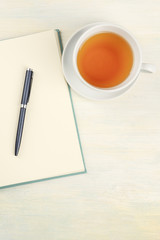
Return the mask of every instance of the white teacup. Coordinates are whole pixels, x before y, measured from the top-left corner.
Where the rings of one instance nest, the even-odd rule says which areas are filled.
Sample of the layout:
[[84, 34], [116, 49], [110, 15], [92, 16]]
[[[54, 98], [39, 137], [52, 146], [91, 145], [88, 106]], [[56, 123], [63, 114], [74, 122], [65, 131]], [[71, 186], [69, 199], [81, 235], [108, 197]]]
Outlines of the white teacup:
[[[140, 72], [140, 71], [144, 71], [152, 73], [155, 72], [155, 66], [149, 63], [142, 63], [142, 56], [141, 49], [137, 41], [133, 35], [127, 30], [121, 26], [109, 23], [98, 23], [98, 24], [92, 27], [91, 27], [81, 35], [75, 46], [73, 53], [73, 62], [74, 68], [78, 77], [79, 77], [84, 84], [91, 88], [94, 88], [94, 90], [99, 91], [107, 91], [109, 94], [112, 93], [113, 97], [120, 95], [128, 89], [129, 89], [132, 84], [134, 83], [138, 76]], [[120, 84], [116, 86], [108, 88], [99, 88], [92, 85], [85, 81], [85, 80], [81, 75], [79, 72], [77, 65], [77, 56], [79, 49], [84, 42], [93, 35], [104, 32], [112, 32], [117, 34], [121, 36], [128, 42], [132, 49], [133, 53], [133, 65], [130, 73], [128, 77]]]

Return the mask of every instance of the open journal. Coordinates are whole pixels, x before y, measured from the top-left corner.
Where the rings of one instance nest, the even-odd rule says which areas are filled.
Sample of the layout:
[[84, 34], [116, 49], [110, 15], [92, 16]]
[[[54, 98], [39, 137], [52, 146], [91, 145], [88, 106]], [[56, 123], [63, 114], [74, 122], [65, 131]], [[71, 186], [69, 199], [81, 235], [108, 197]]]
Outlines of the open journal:
[[[58, 42], [57, 31], [53, 30], [43, 32], [34, 34], [9, 40], [0, 41], [0, 66], [1, 70], [0, 87], [0, 187], [21, 183], [67, 175], [77, 173], [85, 172], [83, 157], [71, 96], [68, 86], [63, 77], [61, 66]], [[34, 72], [31, 94], [27, 109], [23, 132], [22, 140], [20, 150], [18, 156], [14, 156], [15, 141], [19, 114], [21, 98], [23, 87], [26, 68], [32, 68]]]

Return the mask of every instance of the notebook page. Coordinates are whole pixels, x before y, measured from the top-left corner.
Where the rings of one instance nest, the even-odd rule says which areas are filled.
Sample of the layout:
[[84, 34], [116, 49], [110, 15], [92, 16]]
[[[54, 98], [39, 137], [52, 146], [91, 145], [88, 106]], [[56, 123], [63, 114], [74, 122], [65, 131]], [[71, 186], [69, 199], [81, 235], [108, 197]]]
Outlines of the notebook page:
[[[61, 64], [59, 56], [55, 31], [51, 30], [44, 32], [38, 33], [23, 37], [2, 41], [0, 43], [0, 55], [1, 77], [0, 81], [1, 85], [0, 92], [0, 144], [1, 148], [0, 153], [0, 186], [13, 184], [58, 176], [78, 172], [83, 172], [84, 168], [78, 139], [67, 85], [62, 75]], [[25, 72], [28, 67], [32, 68], [34, 72], [33, 81], [30, 98], [27, 109], [21, 145], [18, 156], [14, 156], [15, 139], [19, 114], [21, 97], [24, 83]]]

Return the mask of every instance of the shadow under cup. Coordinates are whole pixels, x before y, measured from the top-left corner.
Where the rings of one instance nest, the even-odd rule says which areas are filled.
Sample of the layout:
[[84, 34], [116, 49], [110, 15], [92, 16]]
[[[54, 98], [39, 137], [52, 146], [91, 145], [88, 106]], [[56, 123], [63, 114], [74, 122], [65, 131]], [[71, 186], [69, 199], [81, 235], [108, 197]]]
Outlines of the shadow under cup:
[[138, 75], [140, 71], [141, 63], [141, 52], [138, 44], [133, 36], [123, 29], [119, 27], [111, 25], [113, 26], [97, 26], [90, 29], [83, 34], [80, 38], [76, 46], [74, 55], [75, 69], [81, 80], [86, 84], [91, 87], [102, 89], [106, 89], [110, 90], [113, 89], [117, 89], [125, 87], [131, 83]]

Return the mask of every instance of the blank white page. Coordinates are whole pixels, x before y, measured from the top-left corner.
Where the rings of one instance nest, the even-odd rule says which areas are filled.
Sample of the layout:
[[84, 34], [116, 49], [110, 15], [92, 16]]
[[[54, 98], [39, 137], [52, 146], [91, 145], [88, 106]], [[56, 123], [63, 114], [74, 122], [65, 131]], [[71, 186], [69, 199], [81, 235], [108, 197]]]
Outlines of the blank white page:
[[[1, 71], [0, 86], [0, 186], [2, 186], [53, 177], [69, 174], [81, 172], [85, 171], [79, 143], [69, 94], [68, 87], [63, 77], [58, 49], [56, 32], [53, 30], [43, 32], [0, 42], [0, 67]], [[14, 156], [15, 141], [20, 107], [20, 103], [24, 84], [25, 72], [27, 68], [32, 68], [34, 72], [33, 81], [30, 98], [27, 108], [23, 132], [22, 140], [18, 156]]]

